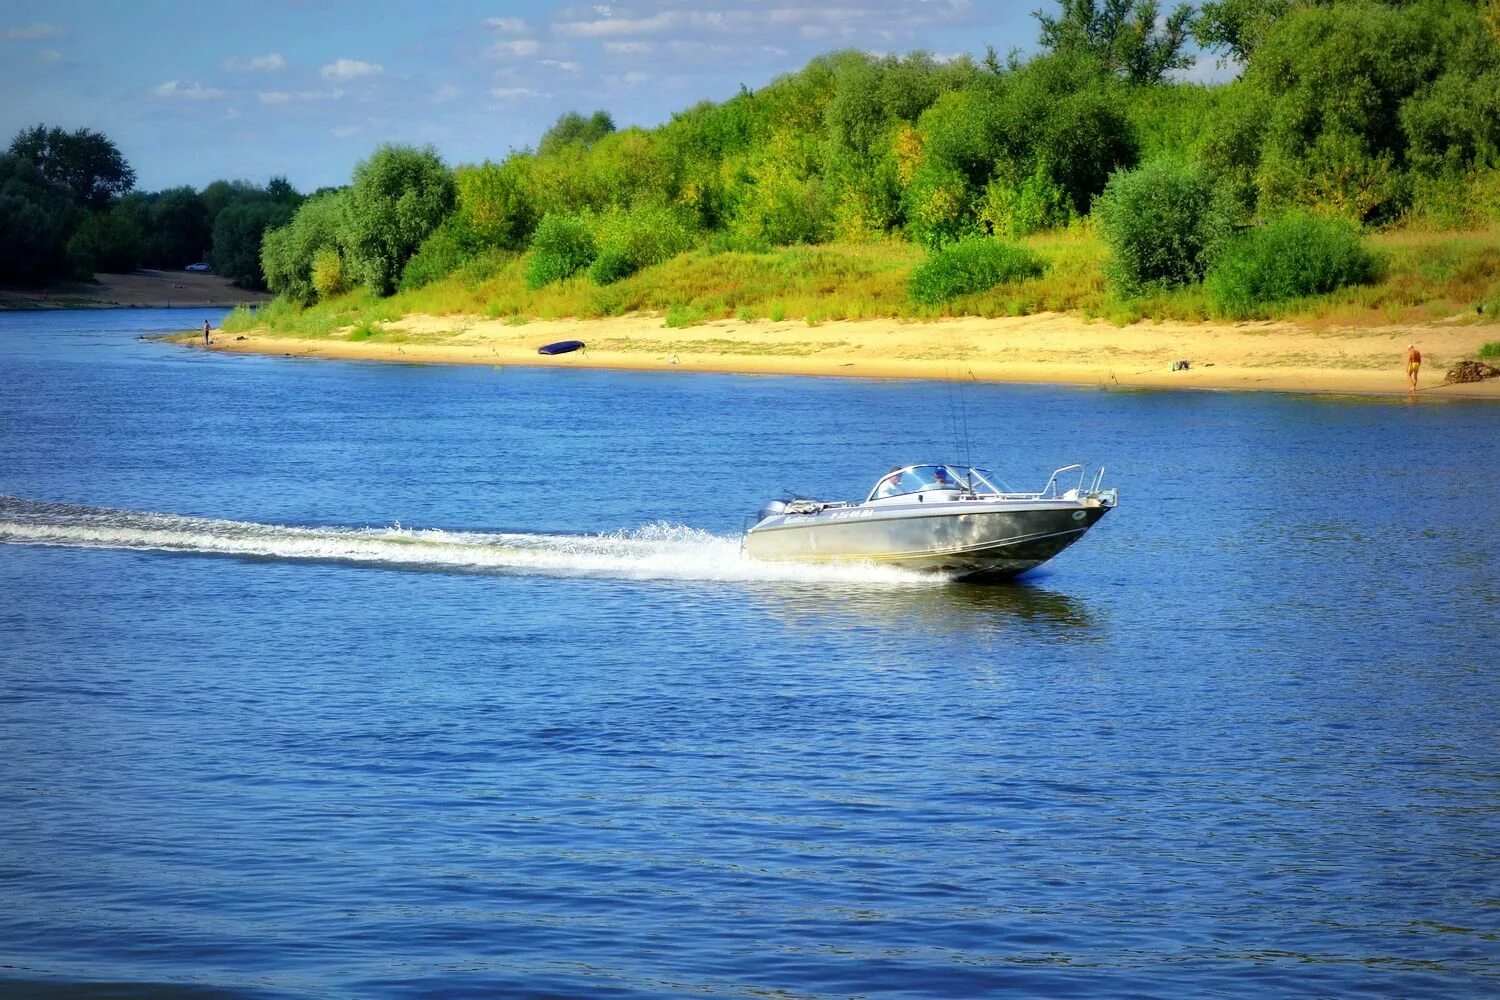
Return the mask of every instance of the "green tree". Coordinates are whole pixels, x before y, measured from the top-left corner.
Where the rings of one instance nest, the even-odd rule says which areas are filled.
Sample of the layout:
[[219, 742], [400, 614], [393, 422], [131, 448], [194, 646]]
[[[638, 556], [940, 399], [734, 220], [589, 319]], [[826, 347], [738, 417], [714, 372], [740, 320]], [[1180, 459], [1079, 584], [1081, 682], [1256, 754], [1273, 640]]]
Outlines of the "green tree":
[[[340, 254], [340, 233], [346, 210], [344, 203], [349, 194], [344, 190], [313, 196], [302, 203], [289, 223], [266, 233], [262, 241], [261, 264], [266, 283], [270, 290], [300, 305], [311, 304], [321, 292], [314, 270], [321, 253], [325, 269], [329, 266], [325, 251]], [[351, 282], [346, 263], [341, 257], [337, 282], [329, 285], [345, 286]], [[325, 272], [325, 278], [333, 277]]]
[[159, 192], [151, 197], [145, 225], [146, 241], [144, 261], [151, 266], [179, 268], [204, 259], [211, 247], [212, 233], [202, 196], [192, 188], [184, 186]]
[[1035, 14], [1041, 26], [1041, 45], [1054, 53], [1085, 53], [1099, 60], [1107, 68], [1134, 83], [1158, 83], [1169, 71], [1191, 65], [1191, 58], [1181, 53], [1193, 15], [1191, 4], [1180, 4], [1162, 20], [1158, 0], [1094, 0], [1059, 0], [1061, 10], [1054, 16], [1038, 10]]
[[82, 127], [70, 133], [60, 128], [40, 124], [20, 130], [12, 141], [9, 151], [33, 162], [46, 178], [67, 187], [79, 204], [95, 210], [104, 208], [115, 198], [128, 192], [134, 186], [135, 174], [116, 145], [103, 134]]
[[611, 116], [605, 110], [599, 110], [586, 118], [577, 112], [570, 111], [561, 115], [557, 121], [541, 138], [538, 151], [542, 155], [554, 154], [563, 148], [575, 144], [588, 147], [614, 131], [616, 127]]
[[454, 208], [455, 190], [453, 175], [431, 147], [420, 149], [404, 146], [390, 145], [379, 148], [370, 158], [356, 165], [343, 216], [341, 240], [352, 277], [378, 294], [390, 294], [406, 264], [427, 237]]
[[1493, 96], [1482, 91], [1500, 65], [1500, 52], [1474, 4], [1455, 0], [1424, 0], [1400, 6], [1365, 1], [1296, 6], [1274, 24], [1255, 50], [1243, 80], [1259, 108], [1242, 126], [1251, 131], [1259, 211], [1271, 215], [1299, 206], [1361, 222], [1376, 222], [1397, 217], [1410, 203], [1409, 169], [1468, 168], [1484, 155], [1495, 133]]
[[267, 287], [262, 267], [262, 241], [267, 232], [288, 223], [293, 216], [293, 209], [286, 204], [263, 200], [236, 202], [221, 211], [214, 223], [211, 261], [216, 271], [244, 289], [262, 289]]
[[145, 246], [145, 234], [130, 212], [119, 205], [112, 209], [88, 215], [68, 242], [68, 253], [75, 261], [80, 272], [90, 273], [95, 272], [126, 273], [137, 269], [141, 264]]
[[538, 220], [532, 184], [531, 168], [533, 157], [523, 154], [513, 156], [498, 164], [487, 161], [478, 166], [462, 167], [455, 172], [458, 212], [481, 243], [510, 250], [524, 250]]
[[1202, 4], [1199, 14], [1193, 21], [1192, 28], [1195, 39], [1206, 49], [1224, 51], [1240, 62], [1247, 62], [1261, 41], [1275, 23], [1290, 10], [1293, 0], [1209, 0]]
[[48, 180], [29, 159], [0, 153], [0, 284], [36, 285], [65, 276], [72, 268], [67, 252], [67, 242], [85, 214], [73, 202], [67, 189]]

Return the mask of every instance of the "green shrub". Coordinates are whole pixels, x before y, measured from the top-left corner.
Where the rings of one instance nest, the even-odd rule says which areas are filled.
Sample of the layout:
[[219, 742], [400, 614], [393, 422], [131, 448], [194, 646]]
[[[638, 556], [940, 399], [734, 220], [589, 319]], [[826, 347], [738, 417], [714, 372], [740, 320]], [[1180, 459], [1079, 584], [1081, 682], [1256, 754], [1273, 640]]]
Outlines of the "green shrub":
[[665, 261], [688, 249], [692, 241], [691, 233], [676, 213], [662, 206], [639, 206], [628, 211], [615, 209], [599, 218], [594, 233], [597, 254], [589, 269], [590, 278], [602, 285], [620, 280], [642, 269]]
[[1367, 283], [1377, 279], [1380, 265], [1374, 255], [1364, 247], [1354, 225], [1295, 213], [1231, 240], [1207, 277], [1206, 288], [1212, 307], [1223, 315], [1245, 319], [1260, 314], [1260, 308], [1267, 304], [1328, 292], [1347, 285]]
[[1500, 358], [1500, 340], [1493, 342], [1488, 342], [1481, 347], [1478, 353], [1479, 357], [1484, 358]]
[[1115, 173], [1094, 206], [1105, 243], [1111, 255], [1105, 274], [1118, 291], [1130, 296], [1202, 280], [1231, 230], [1232, 214], [1228, 199], [1220, 194], [1205, 171], [1197, 166], [1160, 158], [1132, 171]]
[[527, 264], [525, 278], [527, 288], [535, 290], [553, 282], [562, 280], [589, 266], [596, 254], [595, 242], [589, 225], [581, 217], [550, 214], [542, 219], [532, 239], [530, 259]]
[[946, 163], [934, 160], [918, 168], [903, 198], [908, 232], [913, 241], [929, 250], [937, 250], [974, 232], [975, 225], [970, 192], [964, 176], [958, 169]]
[[1003, 282], [1019, 280], [1040, 275], [1045, 268], [1041, 259], [1027, 250], [991, 239], [974, 237], [963, 240], [934, 254], [914, 268], [909, 285], [910, 295], [915, 302], [926, 305], [940, 304], [962, 295], [985, 291]]
[[320, 299], [328, 299], [348, 291], [349, 285], [342, 258], [334, 246], [323, 246], [314, 255], [311, 268], [311, 281]]
[[[319, 252], [325, 248], [339, 251], [339, 231], [343, 217], [347, 192], [337, 192], [311, 197], [300, 206], [288, 224], [267, 232], [261, 244], [260, 257], [265, 279], [270, 290], [299, 305], [310, 305], [318, 293], [313, 281], [313, 263]], [[353, 276], [345, 266], [345, 282], [353, 284]]]
[[459, 214], [482, 244], [517, 251], [523, 249], [537, 222], [531, 172], [533, 156], [518, 153], [498, 165], [487, 161], [480, 165], [460, 167], [455, 174]]
[[671, 328], [681, 328], [701, 324], [707, 316], [705, 309], [689, 304], [673, 303], [668, 308], [664, 317], [664, 326]]
[[1018, 184], [999, 177], [992, 179], [986, 187], [977, 213], [981, 224], [996, 236], [1019, 237], [1050, 229], [1066, 227], [1072, 218], [1071, 204], [1066, 193], [1052, 179], [1040, 164], [1035, 173]]
[[423, 241], [416, 254], [411, 257], [403, 268], [399, 288], [403, 291], [419, 288], [449, 275], [475, 257], [482, 248], [477, 236], [461, 215], [454, 215], [447, 219]]

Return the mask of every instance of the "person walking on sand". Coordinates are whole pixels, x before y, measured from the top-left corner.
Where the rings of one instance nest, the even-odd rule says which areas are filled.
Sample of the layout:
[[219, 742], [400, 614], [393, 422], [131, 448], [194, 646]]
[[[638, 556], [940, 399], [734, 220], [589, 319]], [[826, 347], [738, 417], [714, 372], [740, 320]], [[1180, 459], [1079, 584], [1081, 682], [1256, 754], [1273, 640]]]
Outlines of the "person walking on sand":
[[210, 322], [205, 319], [203, 326], [203, 334], [205, 347], [211, 345], [210, 334]]
[[1407, 356], [1407, 373], [1412, 391], [1417, 391], [1418, 385], [1418, 375], [1422, 360], [1422, 356], [1415, 344], [1408, 344]]

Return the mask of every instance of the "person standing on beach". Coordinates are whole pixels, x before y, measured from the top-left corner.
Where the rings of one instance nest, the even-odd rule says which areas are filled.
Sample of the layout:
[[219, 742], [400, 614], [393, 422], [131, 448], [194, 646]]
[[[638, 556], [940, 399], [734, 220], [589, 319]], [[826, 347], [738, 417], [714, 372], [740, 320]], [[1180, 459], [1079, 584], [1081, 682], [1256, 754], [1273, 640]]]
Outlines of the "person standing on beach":
[[1407, 372], [1411, 390], [1416, 392], [1418, 385], [1418, 375], [1422, 359], [1421, 353], [1414, 343], [1408, 345], [1407, 358]]
[[210, 322], [205, 319], [203, 327], [204, 346], [208, 346], [211, 344], [210, 335]]

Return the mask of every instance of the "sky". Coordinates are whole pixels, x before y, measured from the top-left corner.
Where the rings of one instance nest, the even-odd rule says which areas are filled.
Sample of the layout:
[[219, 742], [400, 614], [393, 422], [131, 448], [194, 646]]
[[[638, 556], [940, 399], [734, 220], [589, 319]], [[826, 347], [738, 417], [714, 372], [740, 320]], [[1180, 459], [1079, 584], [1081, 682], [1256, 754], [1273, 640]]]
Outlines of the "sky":
[[386, 141], [434, 146], [450, 165], [502, 159], [511, 149], [533, 146], [563, 112], [608, 110], [618, 126], [654, 126], [699, 100], [722, 100], [803, 67], [813, 55], [847, 47], [888, 54], [925, 50], [939, 57], [1035, 51], [1037, 30], [1031, 11], [1049, 0], [720, 0], [640, 0], [584, 4], [542, 2], [263, 0], [255, 4], [192, 0], [3, 0], [0, 4], [0, 143], [35, 123], [100, 130], [115, 142], [136, 171], [138, 190], [239, 178], [259, 183], [283, 174], [301, 191], [347, 183], [354, 164]]

